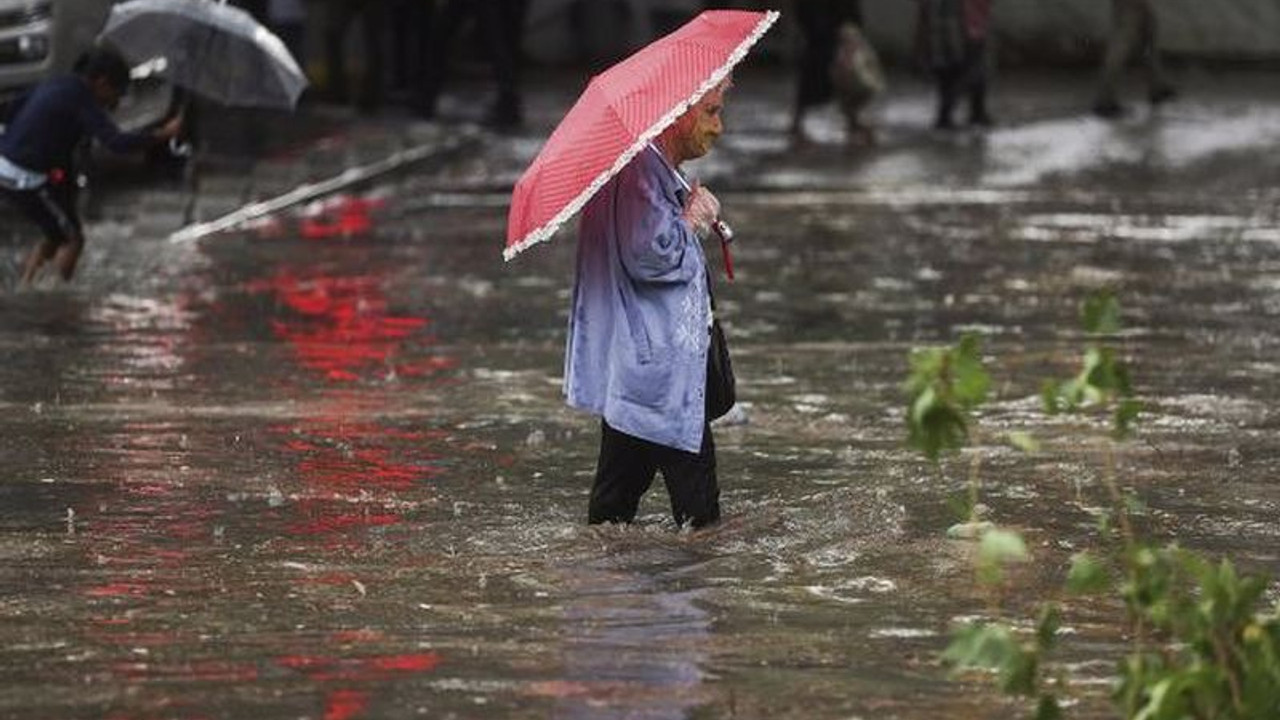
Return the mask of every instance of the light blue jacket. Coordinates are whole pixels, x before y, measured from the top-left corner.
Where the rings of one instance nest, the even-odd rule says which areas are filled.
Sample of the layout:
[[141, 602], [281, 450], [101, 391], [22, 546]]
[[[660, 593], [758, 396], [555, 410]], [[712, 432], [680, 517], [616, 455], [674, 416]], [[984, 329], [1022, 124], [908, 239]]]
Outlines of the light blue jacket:
[[662, 445], [696, 453], [700, 450], [705, 423], [706, 357], [709, 342], [710, 302], [705, 258], [697, 236], [681, 216], [684, 191], [673, 170], [654, 148], [646, 148], [595, 195], [582, 212], [578, 243], [577, 276], [573, 294], [565, 361], [564, 390], [569, 405], [601, 416], [616, 430]]

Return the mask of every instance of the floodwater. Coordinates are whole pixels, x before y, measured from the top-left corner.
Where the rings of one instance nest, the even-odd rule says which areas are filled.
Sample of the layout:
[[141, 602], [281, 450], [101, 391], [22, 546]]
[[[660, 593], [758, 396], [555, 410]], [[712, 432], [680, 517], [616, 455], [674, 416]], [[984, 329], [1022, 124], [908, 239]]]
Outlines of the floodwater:
[[[1042, 379], [1073, 375], [1084, 343], [1075, 318], [1079, 301], [1099, 287], [1116, 290], [1128, 328], [1120, 342], [1146, 407], [1136, 438], [1118, 448], [1118, 479], [1146, 503], [1138, 525], [1148, 536], [1231, 557], [1249, 570], [1280, 573], [1275, 398], [1280, 397], [1280, 225], [1266, 150], [1280, 131], [1280, 106], [1243, 93], [1180, 106], [1175, 116], [1110, 125], [1009, 102], [1010, 123], [986, 137], [939, 138], [911, 128], [928, 113], [927, 95], [905, 94], [882, 108], [883, 145], [851, 159], [830, 148], [785, 155], [780, 115], [742, 81], [738, 134], [697, 170], [720, 195], [737, 232], [736, 282], [717, 285], [740, 383], [741, 411], [716, 431], [726, 522], [702, 534], [674, 529], [660, 486], [647, 497], [635, 526], [594, 528], [583, 525], [598, 436], [597, 421], [565, 409], [558, 390], [574, 241], [567, 233], [505, 265], [499, 254], [505, 219], [503, 186], [538, 147], [535, 134], [496, 141], [486, 154], [384, 183], [200, 243], [170, 244], [156, 228], [173, 224], [176, 204], [151, 194], [96, 221], [83, 275], [72, 289], [5, 290], [0, 305], [0, 450], [0, 716], [28, 718], [797, 718], [1008, 718], [1016, 707], [979, 682], [950, 682], [937, 657], [955, 623], [1000, 612], [1021, 620], [1058, 591], [1070, 553], [1098, 545], [1095, 527], [1105, 501], [1106, 426], [1095, 418], [1045, 418], [1036, 399]], [[966, 329], [982, 334], [997, 395], [980, 417], [977, 449], [933, 467], [904, 447], [901, 386], [912, 347], [952, 342]], [[1075, 718], [1107, 718], [1107, 684], [1123, 647], [1120, 607], [1096, 602], [1068, 607], [1066, 639], [1053, 667], [1068, 680]], [[1025, 533], [1034, 561], [1014, 569], [1008, 592], [996, 599], [975, 585], [970, 542], [946, 537], [976, 453], [987, 519]], [[1028, 456], [1002, 442], [1008, 430], [1033, 432], [1043, 449]], [[817, 118], [817, 135], [837, 133], [835, 120]]]

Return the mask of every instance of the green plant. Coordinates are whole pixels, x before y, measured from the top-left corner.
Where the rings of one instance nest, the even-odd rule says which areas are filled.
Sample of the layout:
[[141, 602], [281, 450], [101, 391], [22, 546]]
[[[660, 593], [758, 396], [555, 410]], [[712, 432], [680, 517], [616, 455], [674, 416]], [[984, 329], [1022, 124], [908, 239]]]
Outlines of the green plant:
[[[1123, 600], [1132, 647], [1120, 663], [1114, 701], [1126, 720], [1258, 720], [1280, 718], [1280, 605], [1261, 613], [1267, 580], [1238, 573], [1229, 561], [1213, 562], [1177, 546], [1156, 547], [1137, 538], [1130, 517], [1138, 501], [1118, 488], [1113, 445], [1108, 451], [1106, 481], [1119, 534], [1109, 532], [1113, 523], [1104, 518], [1102, 554], [1078, 553], [1072, 557], [1065, 584], [1066, 596], [1109, 595]], [[1059, 678], [1046, 677], [1046, 657], [1056, 646], [1062, 610], [1057, 602], [1043, 604], [1033, 634], [1018, 633], [1007, 621], [971, 623], [957, 629], [942, 658], [958, 672], [981, 670], [995, 673], [1003, 693], [1035, 699], [1034, 720], [1059, 720], [1064, 717], [1059, 697], [1066, 684]], [[990, 381], [978, 360], [976, 340], [967, 335], [956, 349], [916, 350], [911, 356], [909, 444], [936, 462], [942, 449], [958, 449], [971, 436], [972, 412], [985, 398]], [[1134, 399], [1128, 368], [1106, 341], [1120, 331], [1120, 309], [1113, 295], [1104, 292], [1088, 299], [1082, 309], [1082, 323], [1091, 340], [1084, 352], [1080, 372], [1065, 382], [1045, 382], [1043, 398], [1049, 413], [1107, 411], [1112, 412], [1112, 444], [1128, 436], [1142, 406]], [[1026, 558], [1026, 547], [1019, 534], [991, 526], [980, 535], [977, 557], [979, 583], [992, 588], [1002, 583], [1002, 566]], [[977, 504], [976, 468], [966, 508]], [[1032, 451], [1037, 445], [1027, 436], [1016, 445]]]
[[1267, 584], [1260, 576], [1240, 575], [1229, 561], [1212, 562], [1176, 546], [1160, 548], [1134, 544], [1126, 553], [1125, 573], [1118, 587], [1135, 631], [1135, 647], [1122, 662], [1115, 698], [1125, 717], [1137, 720], [1249, 720], [1280, 717], [1280, 605], [1266, 614], [1258, 613]]
[[907, 420], [909, 445], [919, 450], [931, 461], [937, 461], [943, 451], [963, 447], [969, 437], [970, 412], [985, 400], [990, 384], [990, 378], [982, 364], [979, 339], [975, 334], [965, 334], [955, 347], [927, 348], [913, 351], [909, 359], [911, 371], [905, 387], [909, 396]]
[[1043, 675], [1044, 659], [1056, 645], [1062, 615], [1056, 604], [1047, 604], [1042, 607], [1033, 635], [1028, 639], [1023, 639], [1009, 625], [999, 622], [973, 623], [957, 628], [942, 658], [959, 672], [970, 670], [982, 670], [996, 673], [1000, 690], [1007, 694], [1022, 697], [1037, 698], [1033, 720], [1059, 720], [1063, 717], [1057, 694], [1049, 689]]
[[[986, 400], [992, 380], [982, 364], [980, 343], [977, 335], [965, 334], [955, 346], [913, 350], [910, 356], [911, 375], [903, 386], [909, 397], [906, 417], [908, 444], [936, 464], [945, 451], [962, 449], [974, 434], [973, 412]], [[1038, 697], [1035, 720], [1058, 720], [1062, 717], [1056, 695], [1043, 690], [1042, 660], [1055, 644], [1060, 615], [1055, 605], [1045, 607], [1032, 639], [1023, 641], [1009, 625], [999, 622], [969, 624], [958, 629], [942, 658], [958, 671], [981, 670], [996, 672], [1002, 691], [1019, 696]], [[954, 511], [970, 520], [966, 528], [978, 530], [977, 577], [982, 584], [994, 587], [1003, 582], [1005, 565], [1028, 558], [1025, 542], [1019, 534], [975, 522], [979, 490], [979, 455], [975, 455], [970, 469], [968, 493], [949, 500]], [[1036, 440], [1026, 433], [1010, 433], [1010, 443], [1029, 452], [1037, 448]]]
[[1084, 350], [1080, 371], [1067, 381], [1045, 380], [1042, 389], [1042, 399], [1045, 409], [1051, 414], [1086, 411], [1098, 408], [1112, 409], [1113, 438], [1122, 439], [1129, 435], [1133, 424], [1141, 410], [1141, 404], [1134, 399], [1128, 366], [1118, 355], [1115, 349], [1100, 340], [1118, 333], [1120, 329], [1120, 310], [1118, 302], [1111, 291], [1104, 291], [1086, 299], [1081, 310], [1081, 320], [1084, 331], [1096, 340]]

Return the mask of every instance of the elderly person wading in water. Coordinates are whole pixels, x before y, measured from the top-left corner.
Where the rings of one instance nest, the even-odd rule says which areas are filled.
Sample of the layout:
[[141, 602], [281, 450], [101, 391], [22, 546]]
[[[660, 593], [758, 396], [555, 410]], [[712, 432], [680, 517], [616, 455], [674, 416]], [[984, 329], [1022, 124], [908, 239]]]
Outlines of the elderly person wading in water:
[[712, 306], [709, 272], [700, 239], [708, 238], [719, 213], [719, 202], [709, 190], [696, 184], [687, 190], [678, 174], [681, 163], [706, 155], [723, 131], [721, 115], [728, 79], [708, 92], [605, 185], [584, 208], [580, 227], [576, 281], [573, 295], [565, 363], [565, 391], [568, 404], [602, 417], [602, 442], [588, 511], [588, 523], [631, 523], [657, 471], [662, 471], [676, 524], [700, 528], [716, 522], [720, 515], [715, 453], [707, 406], [708, 348]]

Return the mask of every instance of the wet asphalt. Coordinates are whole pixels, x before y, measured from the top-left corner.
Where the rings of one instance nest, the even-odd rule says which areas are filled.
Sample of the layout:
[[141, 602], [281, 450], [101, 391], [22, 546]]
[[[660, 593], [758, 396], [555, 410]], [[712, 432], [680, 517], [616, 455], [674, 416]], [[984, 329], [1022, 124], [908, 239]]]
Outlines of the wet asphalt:
[[[774, 68], [739, 73], [722, 146], [690, 170], [717, 193], [737, 231], [735, 279], [716, 288], [740, 380], [741, 410], [717, 430], [726, 522], [706, 534], [673, 529], [658, 487], [631, 528], [584, 527], [598, 422], [565, 409], [558, 392], [574, 243], [571, 229], [506, 264], [500, 259], [509, 188], [576, 93], [582, 78], [553, 73], [530, 78], [526, 129], [499, 135], [475, 126], [485, 89], [464, 85], [432, 124], [390, 111], [374, 118], [311, 105], [299, 117], [217, 114], [196, 187], [182, 177], [105, 159], [95, 182], [82, 275], [70, 286], [13, 287], [29, 233], [10, 213], [0, 217], [0, 348], [0, 718], [1008, 718], [1012, 707], [979, 682], [951, 682], [936, 658], [955, 622], [996, 613], [1022, 618], [1058, 591], [1070, 553], [1095, 546], [1110, 456], [1120, 483], [1141, 497], [1140, 532], [1231, 559], [1252, 572], [1280, 573], [1277, 415], [1280, 218], [1276, 213], [1280, 100], [1271, 74], [1183, 71], [1180, 101], [1109, 123], [1086, 114], [1091, 79], [1080, 74], [1010, 73], [995, 82], [996, 128], [943, 134], [928, 129], [932, 98], [921, 80], [902, 76], [872, 110], [878, 144], [846, 150], [834, 111], [811, 117], [812, 147], [793, 150], [785, 137], [790, 78]], [[932, 467], [904, 446], [902, 385], [911, 348], [954, 342], [965, 330], [980, 334], [995, 386], [970, 450]], [[1126, 330], [1116, 341], [1146, 408], [1134, 439], [1113, 447], [1098, 416], [1046, 417], [1038, 408], [1040, 382], [1075, 373], [1083, 346], [1078, 303], [1104, 287], [1121, 300]], [[1068, 607], [1068, 638], [1056, 660], [1080, 718], [1109, 717], [1105, 689], [1124, 646], [1118, 607], [1105, 601]], [[997, 600], [974, 585], [971, 543], [946, 536], [977, 457], [987, 519], [1023, 532], [1034, 555]], [[174, 241], [182, 227], [406, 154], [414, 159], [227, 232]], [[1007, 432], [1033, 433], [1042, 448], [1027, 455], [1008, 446]]]

